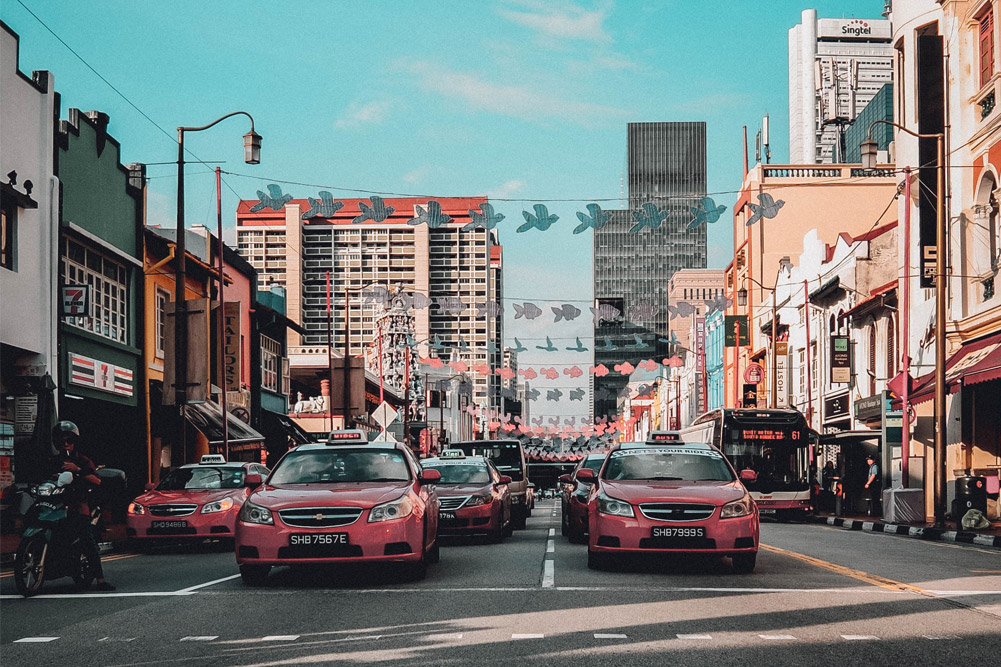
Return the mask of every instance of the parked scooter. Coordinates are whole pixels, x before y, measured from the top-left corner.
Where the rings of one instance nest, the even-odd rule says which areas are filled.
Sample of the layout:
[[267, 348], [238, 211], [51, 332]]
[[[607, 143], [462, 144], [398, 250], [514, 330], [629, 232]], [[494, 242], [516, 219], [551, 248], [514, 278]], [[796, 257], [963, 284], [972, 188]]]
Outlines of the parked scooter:
[[[37, 594], [45, 581], [70, 576], [79, 587], [89, 586], [94, 578], [91, 560], [87, 555], [86, 540], [90, 539], [85, 530], [95, 530], [100, 520], [101, 510], [97, 503], [91, 503], [90, 526], [86, 525], [86, 518], [76, 514], [73, 505], [79, 501], [78, 489], [73, 487], [74, 474], [66, 471], [60, 473], [54, 482], [43, 482], [22, 492], [23, 531], [14, 562], [14, 582], [17, 592], [26, 597]], [[103, 468], [96, 472], [103, 479], [124, 479], [124, 473], [119, 470]]]

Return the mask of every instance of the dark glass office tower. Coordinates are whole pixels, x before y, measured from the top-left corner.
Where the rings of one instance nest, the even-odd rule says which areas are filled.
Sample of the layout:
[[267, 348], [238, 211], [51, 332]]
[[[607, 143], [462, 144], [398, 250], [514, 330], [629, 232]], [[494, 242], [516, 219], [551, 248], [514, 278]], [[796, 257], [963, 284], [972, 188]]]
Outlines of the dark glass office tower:
[[[613, 371], [614, 365], [628, 361], [634, 366], [647, 358], [660, 362], [671, 353], [668, 302], [668, 282], [677, 269], [706, 267], [706, 230], [704, 225], [689, 231], [692, 213], [706, 193], [706, 124], [702, 122], [628, 123], [628, 192], [629, 210], [614, 211], [608, 223], [594, 234], [594, 290], [596, 306], [611, 305], [622, 313], [617, 321], [595, 323], [595, 364], [603, 364], [613, 373], [595, 378], [594, 411], [595, 416], [616, 415], [618, 396], [629, 379]], [[636, 215], [653, 219], [662, 214], [666, 214], [659, 226], [629, 233], [638, 223]]]

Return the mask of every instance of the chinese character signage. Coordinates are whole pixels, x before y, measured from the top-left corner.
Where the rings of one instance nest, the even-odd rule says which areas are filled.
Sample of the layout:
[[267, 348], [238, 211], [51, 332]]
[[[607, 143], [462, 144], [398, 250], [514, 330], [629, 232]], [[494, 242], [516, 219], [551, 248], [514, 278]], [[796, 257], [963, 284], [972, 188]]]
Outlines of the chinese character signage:
[[706, 341], [705, 318], [696, 318], [696, 373], [695, 377], [696, 381], [696, 394], [697, 414], [701, 414], [706, 410], [707, 400], [706, 392], [707, 386], [705, 379], [706, 364], [705, 363], [705, 345]]

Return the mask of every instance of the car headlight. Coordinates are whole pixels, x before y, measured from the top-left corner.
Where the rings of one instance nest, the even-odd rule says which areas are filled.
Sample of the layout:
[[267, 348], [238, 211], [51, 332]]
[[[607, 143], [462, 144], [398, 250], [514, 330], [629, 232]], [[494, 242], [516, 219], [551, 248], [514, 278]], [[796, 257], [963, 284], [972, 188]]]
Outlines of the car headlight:
[[754, 502], [749, 494], [745, 494], [743, 498], [726, 504], [722, 507], [720, 516], [722, 519], [729, 518], [743, 517], [752, 514], [754, 510]]
[[248, 501], [243, 504], [239, 516], [240, 520], [246, 523], [272, 525], [274, 524], [272, 513], [270, 509], [256, 505]]
[[368, 522], [376, 522], [394, 520], [403, 518], [409, 516], [413, 511], [414, 504], [409, 494], [392, 501], [375, 506], [370, 511]]
[[142, 515], [146, 513], [146, 508], [142, 504], [133, 501], [128, 505], [127, 513], [131, 515]]
[[213, 513], [226, 511], [232, 508], [234, 503], [232, 499], [227, 497], [207, 504], [203, 506], [201, 513]]
[[635, 517], [632, 506], [628, 503], [624, 501], [610, 497], [603, 493], [599, 493], [597, 501], [597, 508], [599, 513], [607, 514], [611, 515], [629, 517]]
[[486, 505], [490, 504], [493, 500], [493, 496], [489, 493], [484, 493], [486, 494], [472, 496], [465, 506], [468, 507], [472, 507]]

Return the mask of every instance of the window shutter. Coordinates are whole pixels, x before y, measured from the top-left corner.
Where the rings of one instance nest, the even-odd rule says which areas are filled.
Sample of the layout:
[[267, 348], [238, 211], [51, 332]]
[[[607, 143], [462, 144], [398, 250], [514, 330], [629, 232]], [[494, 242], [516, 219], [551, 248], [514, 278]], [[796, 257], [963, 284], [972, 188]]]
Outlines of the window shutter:
[[994, 43], [993, 8], [989, 6], [986, 12], [980, 19], [979, 51], [980, 59], [980, 83], [982, 88], [987, 83], [993, 73], [994, 47]]

